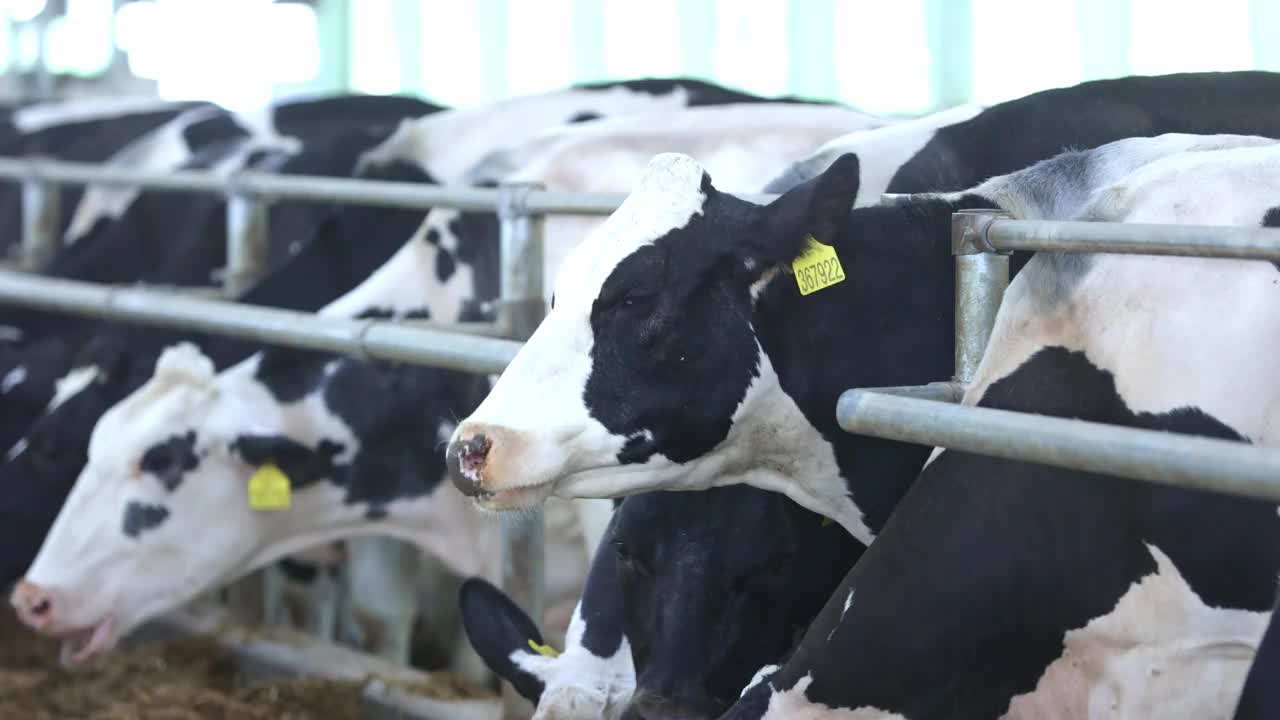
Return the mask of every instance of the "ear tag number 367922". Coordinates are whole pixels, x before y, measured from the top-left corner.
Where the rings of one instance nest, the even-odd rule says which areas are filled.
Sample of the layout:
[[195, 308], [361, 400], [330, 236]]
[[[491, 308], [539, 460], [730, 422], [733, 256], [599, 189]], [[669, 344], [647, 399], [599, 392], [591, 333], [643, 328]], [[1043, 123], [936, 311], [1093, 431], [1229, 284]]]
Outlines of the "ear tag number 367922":
[[249, 481], [249, 499], [250, 507], [255, 510], [285, 510], [290, 507], [291, 493], [291, 484], [289, 478], [278, 466], [272, 463], [268, 463], [259, 467]]
[[818, 241], [810, 234], [806, 239], [806, 244], [800, 255], [792, 262], [792, 268], [801, 295], [806, 295], [842, 282], [846, 277], [834, 248]]

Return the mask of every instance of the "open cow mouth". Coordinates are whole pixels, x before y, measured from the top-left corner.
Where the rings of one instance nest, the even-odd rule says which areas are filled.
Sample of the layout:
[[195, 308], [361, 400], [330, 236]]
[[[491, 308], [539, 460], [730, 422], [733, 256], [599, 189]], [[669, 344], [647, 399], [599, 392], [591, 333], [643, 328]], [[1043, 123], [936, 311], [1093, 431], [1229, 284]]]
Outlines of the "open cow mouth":
[[93, 625], [62, 634], [62, 644], [60, 652], [60, 660], [63, 666], [71, 668], [82, 664], [112, 647], [114, 640], [114, 618], [109, 615]]

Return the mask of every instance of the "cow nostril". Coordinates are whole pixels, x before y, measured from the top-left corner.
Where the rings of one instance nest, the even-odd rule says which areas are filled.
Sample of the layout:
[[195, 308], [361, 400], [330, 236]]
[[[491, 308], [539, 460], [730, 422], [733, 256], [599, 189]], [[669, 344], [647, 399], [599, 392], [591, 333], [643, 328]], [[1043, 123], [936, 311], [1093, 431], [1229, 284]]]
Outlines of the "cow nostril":
[[469, 438], [451, 443], [446, 454], [447, 465], [451, 479], [459, 490], [468, 497], [476, 497], [486, 493], [481, 486], [481, 473], [488, 454], [492, 446], [492, 441], [483, 434], [477, 434]]
[[25, 623], [37, 629], [45, 628], [53, 620], [54, 608], [51, 595], [37, 585], [21, 580], [15, 587], [12, 597], [12, 603], [20, 619]]

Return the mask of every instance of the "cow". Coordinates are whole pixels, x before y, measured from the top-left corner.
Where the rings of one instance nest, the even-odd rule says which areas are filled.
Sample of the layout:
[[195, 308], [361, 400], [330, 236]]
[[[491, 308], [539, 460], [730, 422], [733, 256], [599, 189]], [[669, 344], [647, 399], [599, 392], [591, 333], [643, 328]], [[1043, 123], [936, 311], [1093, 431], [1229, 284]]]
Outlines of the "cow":
[[[342, 309], [332, 305], [328, 313], [347, 314], [396, 298], [396, 306], [403, 305], [403, 298], [430, 292], [431, 301], [426, 303], [433, 318], [446, 322], [462, 319], [476, 301], [491, 300], [496, 294], [496, 243], [468, 247], [465, 254], [432, 242], [426, 226], [401, 252], [410, 262], [397, 264], [394, 260], [342, 300]], [[281, 416], [278, 434], [284, 439], [316, 451], [337, 444], [352, 448], [351, 428], [358, 416], [348, 417], [352, 410], [326, 406], [331, 378], [315, 369], [326, 364], [277, 362], [271, 358], [292, 357], [287, 351], [269, 351], [261, 356], [261, 362], [281, 373], [268, 388], [263, 381], [247, 371], [235, 371], [242, 377], [244, 397], [257, 398], [258, 410], [244, 414], [246, 433], [256, 433], [253, 426], [276, 414]], [[108, 423], [109, 412], [94, 431], [95, 436], [113, 436], [115, 445], [122, 449], [138, 441], [138, 453], [145, 454], [146, 446], [156, 439], [133, 434], [141, 425]], [[438, 274], [440, 256], [447, 253], [458, 259], [457, 269], [450, 273]], [[376, 365], [370, 366], [351, 360], [342, 362], [354, 377], [362, 366], [376, 378], [379, 372]], [[443, 371], [424, 369], [404, 369], [398, 372], [407, 377], [444, 375]], [[217, 456], [231, 465], [225, 472], [243, 473], [248, 469], [235, 457]], [[200, 429], [205, 422], [199, 416], [183, 421], [176, 416], [166, 421]], [[217, 582], [228, 571], [209, 564], [209, 583]], [[204, 515], [187, 513], [173, 519], [172, 525], [195, 521]], [[298, 402], [309, 411], [266, 410], [277, 405], [286, 406]], [[81, 476], [86, 478], [98, 475], [91, 451], [88, 465]], [[101, 528], [114, 535], [119, 535], [118, 524], [111, 522]], [[74, 501], [69, 499], [62, 516], [81, 512], [73, 508]], [[431, 382], [429, 390], [442, 393], [447, 383]], [[632, 173], [644, 169], [641, 161], [630, 161]], [[137, 549], [130, 538], [120, 538], [126, 542], [121, 550]], [[237, 564], [242, 559], [229, 552], [225, 560]], [[192, 487], [207, 487], [208, 483], [191, 482]], [[734, 161], [732, 153], [725, 153], [726, 163]], [[197, 441], [205, 442], [203, 432], [197, 433]], [[146, 385], [134, 397], [147, 394]], [[46, 544], [60, 542], [51, 535]], [[206, 442], [220, 442], [216, 434]], [[204, 469], [214, 474], [213, 463]], [[342, 532], [340, 528], [329, 528], [328, 532]], [[160, 609], [144, 608], [149, 614]], [[235, 397], [237, 393], [228, 392], [225, 397]], [[837, 131], [833, 128], [827, 131], [830, 136]], [[211, 428], [216, 432], [223, 432], [224, 428]], [[290, 542], [301, 542], [300, 535]], [[252, 536], [248, 533], [243, 533], [244, 540]], [[315, 399], [301, 402], [307, 396]], [[168, 582], [158, 576], [157, 582]]]
[[[1273, 502], [938, 449], [871, 546], [832, 597], [788, 663], [748, 690], [725, 718], [824, 717], [916, 718], [1230, 717], [1274, 606], [1280, 558], [1280, 522]], [[1272, 262], [1156, 256], [1040, 252], [1032, 257], [1008, 289], [985, 353], [963, 404], [1274, 446], [1280, 395], [1268, 357], [1280, 332], [1280, 278]], [[1241, 226], [1263, 226], [1280, 214], [1280, 145], [1177, 154], [1151, 163], [1095, 193], [1078, 217], [1088, 221]], [[1256, 684], [1241, 714], [1256, 712], [1267, 691]]]
[[[211, 107], [209, 103], [164, 101], [153, 98], [133, 99], [92, 102], [84, 101], [40, 103], [15, 110], [10, 119], [16, 132], [0, 149], [0, 155], [12, 157], [43, 156], [69, 161], [86, 162], [104, 162], [132, 141], [170, 121], [183, 112], [194, 108]], [[21, 193], [15, 185], [5, 184], [0, 190], [0, 251], [9, 251], [21, 235]], [[65, 229], [82, 191], [80, 187], [68, 187], [64, 193], [58, 231]]]
[[[1008, 174], [1069, 149], [1086, 149], [1124, 138], [1176, 133], [1202, 134], [1231, 133], [1276, 136], [1280, 131], [1272, 108], [1256, 99], [1280, 89], [1280, 74], [1254, 71], [1131, 76], [1086, 82], [1070, 87], [1045, 90], [988, 107], [966, 105], [907, 123], [897, 135], [896, 147], [878, 143], [873, 173], [863, 177], [857, 202], [864, 205], [877, 203], [880, 193], [955, 192], [974, 186], [992, 177]], [[780, 174], [766, 189], [778, 194], [816, 176], [838, 157], [849, 152], [857, 153], [864, 136], [855, 132], [843, 141], [834, 140]]]
[[[773, 269], [778, 261], [759, 254], [786, 240], [779, 225], [788, 217], [804, 223], [817, 207], [840, 218], [857, 188], [858, 166], [852, 156], [763, 209], [720, 193], [689, 158], [660, 156], [618, 213], [568, 258], [552, 312], [501, 378], [480, 409], [460, 425], [448, 454], [456, 486], [490, 509], [532, 505], [550, 489], [536, 485], [543, 475], [558, 476], [556, 492], [583, 497], [622, 495], [656, 489], [693, 489], [739, 481], [781, 491], [811, 510], [832, 516], [861, 541], [870, 543], [925, 459], [926, 448], [842, 434], [835, 425], [834, 400], [848, 387], [921, 384], [949, 376], [953, 331], [953, 263], [949, 250], [951, 212], [967, 207], [1000, 207], [1026, 218], [1071, 216], [1097, 184], [1167, 153], [1228, 145], [1266, 145], [1266, 138], [1164, 136], [1122, 141], [1095, 150], [1070, 153], [964, 193], [921, 198], [905, 206], [860, 208], [837, 222], [813, 223], [808, 230], [859, 262], [844, 268], [850, 280], [807, 296], [800, 295], [793, 276]], [[535, 435], [520, 442], [528, 457], [498, 459], [522, 464], [522, 485], [497, 487], [487, 454], [500, 450], [505, 437], [490, 434], [496, 416], [512, 426], [517, 418], [500, 394], [535, 377], [544, 411], [537, 426], [569, 441], [540, 446]], [[625, 436], [607, 439], [595, 415], [580, 420], [576, 413], [611, 412], [616, 408], [658, 422]], [[663, 218], [666, 228], [639, 220], [654, 208], [690, 213], [701, 207], [689, 231], [679, 230], [687, 218]], [[593, 468], [577, 478], [561, 467], [540, 467], [572, 458]], [[650, 264], [655, 246], [665, 252], [660, 273]], [[482, 427], [486, 440], [478, 443], [465, 434], [468, 427]], [[613, 328], [624, 325], [629, 340], [619, 340]], [[619, 475], [610, 465], [635, 464]], [[679, 305], [678, 321], [663, 308]], [[1014, 256], [1015, 272], [1026, 256]], [[848, 358], [832, 365], [825, 357]]]
[[778, 494], [740, 485], [692, 493], [647, 493], [626, 498], [615, 511], [595, 556], [562, 654], [549, 653], [530, 618], [495, 587], [478, 578], [463, 583], [460, 602], [467, 634], [485, 662], [538, 707], [540, 717], [715, 717], [728, 708], [760, 666], [781, 663], [864, 548], [841, 528]]
[[[805, 370], [779, 383], [775, 363], [814, 364], [791, 345], [830, 328], [821, 319], [813, 329], [784, 328], [777, 337], [729, 320], [782, 296], [788, 277], [761, 274], [786, 263], [767, 249], [734, 265], [732, 247], [717, 256], [714, 244], [688, 261], [698, 286], [664, 288], [659, 270], [675, 273], [665, 253], [694, 250], [679, 243], [686, 220], [704, 218], [703, 202], [724, 203], [720, 213], [764, 236], [780, 233], [765, 223], [785, 223], [787, 233], [804, 223], [810, 195], [827, 188], [811, 202], [842, 203], [859, 195], [860, 176], [819, 175], [763, 210], [706, 189], [678, 163], [668, 163], [649, 174], [650, 182], [629, 198], [630, 208], [618, 213], [561, 268], [557, 289], [573, 299], [565, 313], [554, 308], [475, 414], [458, 426], [448, 452], [456, 485], [492, 509], [529, 507], [555, 491], [568, 496], [616, 496], [662, 486], [701, 487], [735, 480], [781, 490], [805, 507], [831, 515], [857, 536], [870, 539], [922, 462], [921, 449], [871, 439], [841, 440], [831, 412], [836, 396], [817, 392], [812, 377], [828, 378], [831, 369]], [[1280, 75], [1245, 72], [1122, 78], [1038, 93], [986, 109], [969, 120], [942, 128], [895, 172], [890, 191], [943, 190], [951, 177], [982, 178], [1047, 158], [1067, 144], [1087, 148], [1110, 139], [1191, 131], [1238, 132], [1280, 136], [1280, 116], [1253, 92], [1280, 82]], [[951, 355], [950, 258], [942, 255], [939, 284], [854, 321], [884, 337], [884, 347], [864, 363], [856, 355], [845, 371], [859, 381], [845, 387], [911, 384], [947, 378]], [[874, 209], [821, 230], [828, 235], [857, 232], [877, 237], [896, 231], [945, 243], [950, 212], [966, 203], [938, 201], [928, 213]], [[648, 343], [666, 339], [635, 334], [601, 346], [592, 334], [613, 329], [593, 323], [632, 323], [657, 311], [655, 334], [677, 316], [685, 327], [701, 321], [702, 329], [663, 351], [672, 354], [661, 363]], [[778, 481], [777, 460], [791, 472], [812, 477], [853, 476], [862, 468], [893, 469], [899, 480], [862, 491], [868, 496], [856, 502], [836, 484], [824, 492]], [[809, 307], [851, 306], [837, 289], [804, 297]], [[696, 407], [677, 402], [697, 388], [719, 390]], [[542, 409], [555, 386], [554, 416], [528, 417], [533, 408]], [[886, 292], [888, 273], [859, 281]], [[660, 386], [637, 382], [640, 371], [664, 378]], [[728, 275], [708, 286], [714, 259]], [[644, 470], [617, 474], [614, 467], [644, 464]], [[758, 369], [750, 358], [780, 354]], [[680, 191], [663, 188], [677, 180], [689, 183]], [[715, 385], [695, 375], [714, 371]], [[763, 437], [752, 437], [760, 425], [771, 428]], [[833, 454], [831, 444], [851, 446]], [[525, 404], [532, 392], [542, 401]], [[808, 232], [790, 239], [803, 244]]]

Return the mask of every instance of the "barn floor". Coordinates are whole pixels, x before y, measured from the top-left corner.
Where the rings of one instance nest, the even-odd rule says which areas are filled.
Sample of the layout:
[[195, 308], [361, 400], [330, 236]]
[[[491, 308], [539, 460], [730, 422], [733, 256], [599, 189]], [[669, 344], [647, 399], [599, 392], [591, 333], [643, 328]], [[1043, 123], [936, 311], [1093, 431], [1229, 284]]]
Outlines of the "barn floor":
[[[66, 672], [57, 665], [58, 642], [35, 636], [19, 625], [11, 612], [0, 612], [0, 718], [22, 718], [26, 720], [241, 720], [356, 720], [367, 717], [361, 698], [363, 682], [298, 677], [245, 680], [234, 656], [208, 636], [149, 641], [126, 647], [75, 672]], [[430, 694], [445, 701], [466, 695], [466, 688], [440, 681]]]

